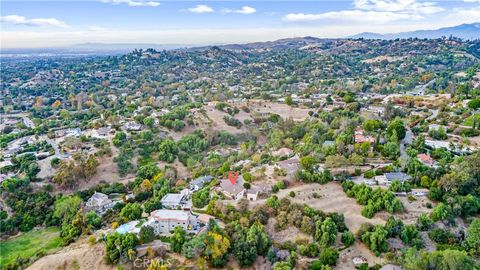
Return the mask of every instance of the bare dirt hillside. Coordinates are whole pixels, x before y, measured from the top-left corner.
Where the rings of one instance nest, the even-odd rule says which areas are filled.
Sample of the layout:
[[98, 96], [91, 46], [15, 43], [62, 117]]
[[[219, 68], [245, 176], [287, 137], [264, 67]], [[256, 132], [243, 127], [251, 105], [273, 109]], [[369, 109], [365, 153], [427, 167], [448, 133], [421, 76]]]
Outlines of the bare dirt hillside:
[[114, 269], [110, 266], [106, 266], [103, 261], [104, 252], [104, 248], [102, 244], [98, 243], [92, 246], [89, 245], [85, 239], [82, 239], [77, 242], [53, 254], [41, 258], [29, 267], [26, 269], [31, 270], [60, 270], [67, 269], [90, 270], [96, 269], [101, 270], [109, 270]]

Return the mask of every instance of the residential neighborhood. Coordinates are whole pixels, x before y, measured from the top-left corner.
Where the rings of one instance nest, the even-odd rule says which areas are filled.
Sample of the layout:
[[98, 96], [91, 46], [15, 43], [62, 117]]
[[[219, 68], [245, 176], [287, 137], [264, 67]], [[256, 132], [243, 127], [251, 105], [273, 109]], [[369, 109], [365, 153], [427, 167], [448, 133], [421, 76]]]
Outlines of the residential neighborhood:
[[[447, 35], [441, 38], [317, 38], [309, 36], [261, 42], [175, 48], [140, 48], [117, 53], [72, 55], [68, 50], [59, 55], [2, 56], [0, 79], [0, 195], [1, 269], [294, 269], [400, 269], [413, 270], [436, 269], [478, 269], [480, 240], [480, 68], [480, 41]], [[210, 9], [200, 6], [196, 15], [243, 16], [246, 11], [222, 10], [223, 2]], [[145, 9], [153, 7], [155, 1], [114, 1], [111, 7]], [[358, 20], [373, 12], [392, 13], [364, 8]], [[305, 14], [311, 24], [325, 17]], [[189, 4], [182, 1], [163, 3], [158, 7]], [[285, 24], [304, 15], [286, 16]], [[21, 23], [25, 27], [38, 21]]]

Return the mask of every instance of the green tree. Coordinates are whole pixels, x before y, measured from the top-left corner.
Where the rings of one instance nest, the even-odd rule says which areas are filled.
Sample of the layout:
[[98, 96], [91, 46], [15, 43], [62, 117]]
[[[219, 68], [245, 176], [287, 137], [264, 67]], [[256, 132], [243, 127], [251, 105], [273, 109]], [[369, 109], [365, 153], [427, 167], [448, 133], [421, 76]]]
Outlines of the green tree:
[[307, 170], [308, 171], [312, 171], [313, 169], [313, 167], [316, 163], [316, 161], [314, 157], [310, 156], [304, 156], [300, 158], [300, 163], [303, 169]]
[[321, 250], [319, 257], [319, 261], [324, 265], [335, 265], [338, 259], [339, 255], [338, 251], [337, 250], [330, 247], [326, 247]]
[[97, 214], [93, 211], [89, 211], [85, 216], [86, 222], [87, 227], [91, 230], [99, 229], [101, 227], [102, 223], [102, 218]]
[[401, 140], [404, 139], [406, 135], [406, 129], [402, 120], [398, 118], [397, 118], [390, 122], [390, 123], [388, 126], [386, 131], [388, 139], [389, 138], [391, 138], [394, 133], [395, 131], [396, 133], [396, 135], [400, 141]]
[[120, 234], [116, 232], [112, 233], [106, 235], [105, 240], [105, 261], [109, 264], [115, 264], [122, 260], [128, 260], [131, 258], [130, 254], [134, 251], [137, 244], [138, 240], [136, 235], [132, 233]]
[[364, 129], [367, 131], [371, 132], [375, 130], [380, 129], [382, 125], [381, 121], [374, 119], [368, 119], [370, 120], [366, 120], [363, 124]]
[[54, 216], [56, 217], [63, 222], [68, 223], [72, 222], [71, 221], [75, 216], [80, 208], [82, 201], [80, 197], [76, 196], [65, 196], [56, 200], [56, 201], [54, 205]]
[[210, 189], [207, 187], [193, 193], [192, 197], [192, 201], [193, 205], [194, 206], [198, 208], [202, 208], [209, 204], [210, 198]]
[[187, 234], [185, 230], [180, 226], [176, 226], [174, 230], [173, 234], [171, 238], [171, 247], [172, 251], [176, 252], [180, 252], [184, 243], [186, 242], [187, 238]]
[[325, 247], [329, 246], [335, 243], [337, 233], [337, 229], [336, 225], [330, 217], [328, 217], [322, 222], [321, 229], [321, 235], [320, 244]]
[[290, 95], [285, 98], [285, 103], [290, 106], [293, 105], [293, 100], [291, 96]]
[[153, 127], [155, 122], [153, 118], [151, 117], [146, 117], [145, 119], [144, 117], [143, 124], [151, 128]]
[[122, 217], [124, 221], [129, 221], [136, 220], [140, 218], [142, 214], [142, 208], [140, 204], [136, 203], [127, 203], [122, 209], [120, 213], [120, 217]]
[[112, 140], [113, 144], [117, 147], [121, 147], [126, 141], [127, 140], [127, 136], [125, 132], [119, 131], [120, 132], [116, 132], [114, 138]]
[[388, 250], [387, 238], [388, 232], [380, 225], [376, 225], [372, 231], [365, 232], [361, 237], [362, 242], [366, 244], [374, 253], [378, 255]]
[[139, 233], [139, 239], [141, 243], [147, 243], [152, 242], [155, 238], [155, 233], [153, 227], [149, 226], [142, 226]]
[[476, 218], [475, 218], [469, 226], [467, 230], [467, 234], [466, 241], [468, 245], [468, 246], [472, 252], [473, 253], [477, 255], [480, 254], [480, 219]]
[[174, 141], [170, 139], [165, 139], [167, 140], [162, 141], [159, 146], [158, 148], [159, 154], [159, 159], [170, 163], [174, 161], [178, 152], [178, 148]]
[[343, 244], [347, 247], [351, 246], [355, 241], [355, 239], [354, 234], [348, 231], [341, 235], [341, 240]]
[[468, 102], [468, 107], [475, 110], [480, 108], [480, 98], [475, 98], [477, 99], [474, 99]]
[[392, 159], [396, 159], [399, 156], [400, 152], [400, 150], [398, 144], [393, 142], [387, 142], [384, 146], [383, 151], [383, 155], [388, 158], [394, 160]]

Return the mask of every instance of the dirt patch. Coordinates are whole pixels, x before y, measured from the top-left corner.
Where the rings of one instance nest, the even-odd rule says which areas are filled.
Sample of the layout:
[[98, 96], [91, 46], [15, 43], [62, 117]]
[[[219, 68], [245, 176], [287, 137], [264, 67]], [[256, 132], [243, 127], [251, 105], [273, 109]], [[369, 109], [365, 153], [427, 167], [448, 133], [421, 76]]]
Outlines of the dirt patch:
[[98, 243], [92, 246], [86, 243], [85, 238], [55, 253], [41, 258], [26, 269], [31, 270], [45, 270], [68, 269], [72, 269], [89, 270], [93, 269], [106, 270], [114, 269], [110, 266], [106, 266], [103, 260], [104, 252], [104, 248], [102, 244]]
[[267, 225], [267, 229], [268, 233], [271, 237], [272, 241], [278, 243], [282, 243], [288, 241], [296, 242], [296, 240], [301, 239], [306, 239], [310, 242], [314, 241], [313, 240], [312, 236], [306, 234], [301, 232], [299, 229], [293, 226], [289, 226], [288, 228], [281, 231], [276, 231], [275, 228], [275, 223], [276, 223], [274, 218], [270, 218], [268, 221]]
[[55, 173], [55, 169], [51, 167], [51, 160], [55, 157], [51, 156], [44, 159], [40, 160], [37, 161], [38, 167], [39, 165], [40, 170], [37, 175], [37, 177], [42, 179], [49, 178], [53, 177]]
[[380, 264], [384, 263], [383, 259], [375, 256], [363, 243], [355, 242], [352, 246], [348, 248], [341, 251], [340, 250], [339, 259], [337, 263], [337, 267], [334, 268], [338, 270], [351, 269], [356, 269], [354, 264], [352, 260], [356, 257], [360, 256], [365, 258], [369, 265]]
[[308, 113], [311, 109], [304, 108], [298, 107], [292, 107], [286, 104], [267, 101], [261, 100], [249, 100], [246, 104], [250, 109], [251, 112], [268, 113], [272, 113], [280, 115], [283, 119], [290, 118], [296, 121], [303, 121], [309, 116]]
[[185, 165], [178, 160], [178, 157], [173, 163], [169, 163], [162, 161], [157, 162], [157, 166], [161, 169], [164, 170], [166, 166], [170, 166], [175, 168], [177, 172], [177, 179], [184, 179], [189, 178], [193, 175], [191, 173]]
[[[282, 190], [276, 195], [280, 198], [287, 197], [292, 190], [296, 193], [294, 198], [288, 197], [293, 201], [297, 203], [306, 204], [313, 208], [320, 210], [327, 213], [332, 212], [337, 212], [345, 215], [345, 222], [350, 231], [355, 232], [360, 228], [361, 224], [366, 223], [385, 225], [386, 218], [375, 216], [372, 220], [362, 216], [361, 213], [362, 206], [356, 203], [354, 199], [347, 197], [339, 183], [331, 182], [324, 185], [316, 184], [304, 184]], [[266, 200], [259, 200], [249, 204], [253, 206], [256, 205], [263, 204]]]
[[[415, 224], [419, 216], [423, 213], [429, 214], [435, 206], [436, 204], [428, 199], [427, 197], [416, 197], [416, 200], [410, 202], [407, 197], [398, 197], [404, 206], [405, 212], [401, 213], [395, 214], [395, 217], [400, 218], [406, 224]], [[427, 208], [427, 203], [430, 203], [432, 206], [432, 208]]]
[[372, 58], [361, 61], [364, 63], [368, 63], [368, 64], [380, 62], [385, 61], [389, 63], [392, 62], [400, 61], [406, 58], [406, 57], [382, 55], [383, 56], [379, 56]]

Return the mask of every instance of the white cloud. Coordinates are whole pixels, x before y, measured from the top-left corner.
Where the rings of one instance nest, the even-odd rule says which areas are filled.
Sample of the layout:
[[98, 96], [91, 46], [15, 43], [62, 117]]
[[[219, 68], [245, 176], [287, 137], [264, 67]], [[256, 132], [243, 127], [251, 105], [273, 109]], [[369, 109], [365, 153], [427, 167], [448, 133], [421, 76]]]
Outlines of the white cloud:
[[244, 6], [240, 9], [235, 10], [229, 9], [223, 9], [222, 12], [225, 13], [230, 13], [247, 14], [252, 14], [256, 12], [256, 9], [252, 7], [248, 6]]
[[87, 29], [90, 31], [108, 31], [108, 29], [104, 27], [96, 26], [89, 26]]
[[454, 9], [454, 11], [448, 15], [448, 18], [455, 19], [459, 19], [462, 21], [458, 23], [473, 23], [480, 22], [480, 5], [479, 7], [471, 8], [458, 8]]
[[188, 8], [188, 11], [195, 13], [209, 13], [214, 11], [214, 9], [206, 5], [197, 5], [197, 6], [190, 8]]
[[109, 3], [117, 5], [120, 4], [126, 4], [129, 6], [136, 7], [140, 6], [151, 7], [156, 7], [160, 5], [160, 3], [155, 1], [151, 1], [135, 0], [101, 0], [101, 2], [105, 3]]
[[408, 13], [423, 14], [432, 14], [440, 12], [444, 10], [444, 8], [437, 6], [437, 4], [433, 2], [418, 2], [415, 0], [354, 0], [354, 6], [358, 9], [363, 10], [396, 12]]
[[480, 0], [464, 0], [464, 2], [471, 3], [480, 3]]
[[309, 22], [328, 19], [345, 21], [354, 22], [360, 22], [375, 23], [379, 24], [403, 19], [421, 19], [421, 16], [415, 15], [390, 12], [364, 11], [358, 10], [347, 10], [343, 11], [338, 11], [315, 14], [294, 13], [288, 14], [282, 19], [287, 22]]
[[333, 20], [357, 22], [365, 22], [378, 24], [400, 20], [417, 20], [425, 18], [426, 15], [429, 15], [444, 11], [444, 8], [437, 6], [437, 4], [433, 2], [417, 2], [417, 0], [354, 0], [353, 4], [356, 9], [350, 10], [341, 10], [315, 14], [295, 13], [288, 14], [282, 19], [287, 22], [309, 22], [328, 19]]
[[5, 23], [9, 23], [17, 25], [35, 26], [39, 27], [40, 26], [51, 26], [55, 27], [68, 28], [69, 26], [64, 22], [54, 18], [39, 18], [27, 19], [26, 17], [17, 15], [8, 15], [6, 16], [0, 16], [0, 21]]

